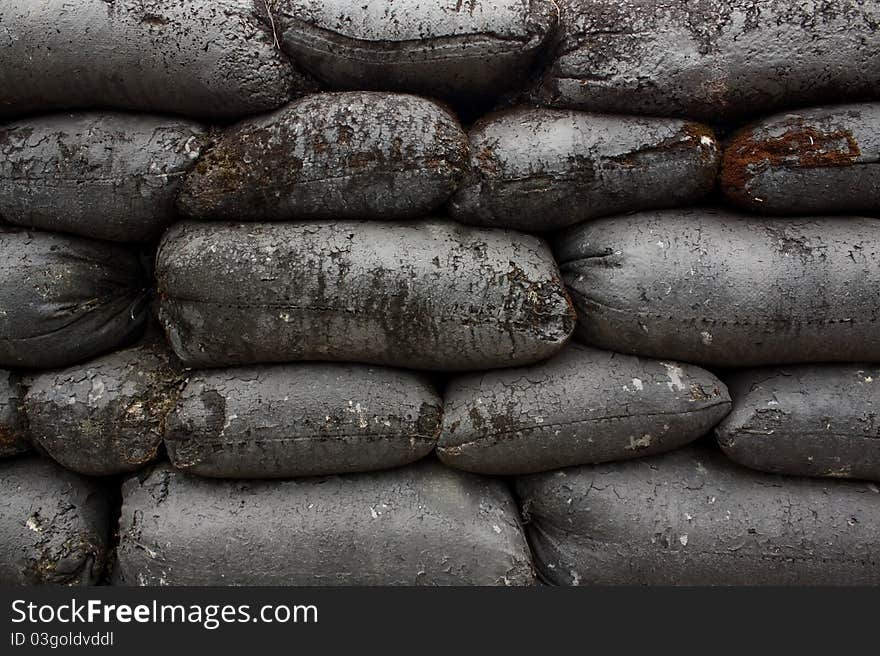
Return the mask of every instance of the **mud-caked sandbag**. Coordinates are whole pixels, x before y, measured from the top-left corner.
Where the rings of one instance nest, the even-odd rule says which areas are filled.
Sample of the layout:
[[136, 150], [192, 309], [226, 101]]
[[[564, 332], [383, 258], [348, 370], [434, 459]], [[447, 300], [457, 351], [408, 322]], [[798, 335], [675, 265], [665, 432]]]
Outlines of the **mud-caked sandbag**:
[[728, 461], [714, 446], [695, 445], [668, 454], [626, 462], [571, 468], [516, 478], [516, 485], [537, 568], [546, 580], [561, 585], [873, 585], [880, 583], [880, 492], [874, 483], [808, 479], [751, 472]]
[[793, 107], [873, 98], [880, 83], [880, 6], [875, 2], [849, 0], [792, 2], [743, 0], [708, 0], [701, 2], [659, 2], [653, 0], [555, 0], [562, 8], [560, 45], [541, 85], [538, 100], [552, 105], [606, 112], [693, 117], [713, 121], [757, 113], [781, 106]]
[[729, 377], [734, 404], [730, 414], [716, 429], [717, 440], [724, 452], [737, 463], [758, 470], [782, 474], [880, 480], [880, 366], [866, 364], [821, 364], [791, 366], [784, 368], [765, 368], [739, 371]]
[[345, 361], [434, 370], [482, 369], [536, 362], [561, 350], [574, 328], [574, 313], [548, 246], [541, 239], [511, 231], [469, 228], [445, 221], [431, 220], [416, 223], [334, 222], [286, 223], [179, 223], [166, 233], [158, 250], [156, 271], [160, 319], [176, 353], [187, 366], [206, 367], [301, 360]]
[[355, 92], [311, 95], [273, 113], [244, 121], [226, 131], [185, 179], [179, 198], [179, 207], [186, 216], [200, 219], [245, 220], [412, 218], [430, 211], [442, 204], [455, 189], [467, 158], [467, 139], [453, 114], [429, 100], [408, 95], [371, 92]]
[[734, 136], [724, 152], [721, 187], [727, 198], [736, 204], [754, 211], [779, 214], [807, 214], [870, 211], [880, 210], [880, 102], [825, 107], [793, 111], [777, 115], [745, 128]]
[[708, 433], [730, 410], [730, 398], [724, 384], [710, 373], [692, 365], [634, 357], [574, 344], [552, 359], [534, 366], [504, 369], [453, 379], [446, 388], [443, 424], [437, 451], [441, 461], [451, 466], [483, 474], [524, 474], [569, 466], [643, 457], [678, 448]]
[[372, 473], [273, 481], [222, 481], [191, 476], [160, 465], [145, 477], [133, 477], [124, 484], [118, 559], [113, 581], [121, 585], [520, 585], [534, 582], [530, 556], [520, 525], [517, 508], [504, 482], [455, 471], [431, 461], [407, 467]]
[[443, 402], [432, 386], [417, 373], [363, 365], [324, 363], [298, 364], [209, 370], [191, 375], [166, 426], [165, 443], [171, 462], [176, 468], [199, 475], [224, 478], [269, 478], [337, 474], [382, 469], [408, 464], [428, 455], [437, 443]]
[[616, 116], [547, 109], [517, 109], [485, 117], [470, 132], [470, 168], [449, 206], [454, 219], [474, 224], [538, 231], [558, 229], [594, 217], [645, 209], [691, 204], [713, 189], [720, 152], [710, 128], [683, 120]]
[[155, 238], [176, 218], [175, 199], [181, 178], [194, 164], [207, 139], [203, 127], [189, 121], [141, 115], [85, 112], [80, 114], [56, 115], [20, 121], [0, 128], [0, 216], [10, 223], [26, 227], [65, 232], [114, 241], [141, 241]]
[[801, 362], [880, 361], [880, 261], [877, 238], [880, 220], [860, 217], [772, 218], [743, 215], [707, 208], [646, 212], [583, 223], [560, 236], [555, 252], [579, 316], [577, 335], [585, 343], [621, 352], [723, 366], [750, 366]]
[[150, 336], [140, 344], [63, 370], [47, 372], [30, 377], [24, 402], [33, 441], [65, 468], [87, 475], [107, 475], [134, 471], [155, 460], [163, 439], [166, 416], [173, 409], [184, 379], [182, 368], [160, 337]]
[[314, 86], [293, 70], [270, 27], [259, 18], [259, 4], [251, 0], [79, 0], [73, 3], [63, 0], [5, 0], [0, 7], [0, 33], [4, 34], [4, 57], [0, 72], [0, 117], [61, 109], [105, 107], [216, 118], [230, 118], [266, 111], [282, 105], [298, 92]]
[[65, 366], [111, 350], [136, 337], [146, 318], [145, 284], [137, 254], [120, 245], [61, 234], [0, 227], [0, 352], [0, 366], [44, 368]]
[[102, 483], [65, 470], [50, 460], [32, 456], [0, 461], [0, 585], [94, 585], [101, 577], [106, 559], [111, 530], [111, 491]]
[[28, 450], [30, 445], [30, 440], [27, 428], [26, 416], [22, 407], [22, 401], [24, 394], [20, 379], [16, 374], [5, 370], [0, 370], [0, 458], [12, 456]]
[[369, 2], [352, 2], [348, 0], [277, 0], [271, 4], [273, 20], [283, 48], [297, 64], [331, 86], [342, 89], [371, 89], [408, 91], [455, 100], [490, 97], [524, 78], [554, 29], [558, 13], [553, 3], [537, 0], [468, 0], [464, 2], [437, 2], [433, 0], [381, 0]]

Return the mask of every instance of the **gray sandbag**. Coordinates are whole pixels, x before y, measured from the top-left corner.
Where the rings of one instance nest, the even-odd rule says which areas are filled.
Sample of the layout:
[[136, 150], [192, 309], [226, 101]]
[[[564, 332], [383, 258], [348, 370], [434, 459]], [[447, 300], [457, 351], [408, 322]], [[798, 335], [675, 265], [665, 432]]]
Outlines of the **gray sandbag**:
[[268, 478], [338, 474], [381, 469], [408, 464], [428, 455], [435, 447], [440, 427], [442, 401], [429, 382], [413, 372], [351, 364], [307, 363], [211, 370], [192, 374], [166, 424], [165, 443], [171, 463], [178, 469], [204, 476], [226, 478]]
[[194, 164], [207, 139], [203, 127], [190, 121], [141, 115], [87, 112], [73, 115], [57, 115], [25, 120], [0, 128], [0, 217], [13, 224], [26, 227], [73, 233], [89, 237], [118, 241], [142, 241], [156, 238], [176, 217], [175, 200], [181, 178]]
[[840, 365], [825, 364], [756, 369], [737, 372], [729, 378], [734, 402], [732, 412], [716, 429], [717, 440], [725, 454], [739, 464], [758, 470], [782, 474], [880, 480], [880, 427], [877, 416], [880, 411], [880, 369], [875, 365], [844, 364]]
[[691, 204], [713, 189], [718, 166], [719, 149], [712, 131], [705, 126], [676, 119], [628, 117], [549, 109], [515, 109], [488, 116], [470, 130], [470, 168], [450, 203], [450, 213], [454, 219], [474, 224], [538, 231], [558, 229], [594, 217], [645, 209]]
[[556, 0], [563, 10], [561, 36], [556, 58], [546, 73], [537, 94], [541, 103], [601, 112], [690, 117], [714, 121], [780, 108], [875, 98], [880, 79], [880, 5], [862, 0], [806, 0], [802, 2], [739, 0], [705, 0], [701, 2], [658, 2], [654, 0]]
[[388, 219], [417, 217], [441, 205], [455, 189], [467, 156], [467, 139], [456, 118], [440, 106], [428, 100], [409, 95], [366, 92], [311, 95], [270, 114], [245, 121], [225, 131], [183, 182], [178, 202], [182, 213], [192, 218], [228, 220], [349, 219]]
[[551, 360], [528, 367], [504, 369], [454, 378], [446, 388], [442, 430], [437, 449], [441, 461], [450, 466], [484, 474], [525, 474], [569, 466], [643, 457], [678, 448], [708, 433], [730, 410], [730, 397], [724, 384], [710, 373], [692, 365], [634, 357], [574, 344]]
[[277, 0], [271, 3], [273, 19], [283, 48], [300, 66], [331, 86], [343, 89], [372, 89], [410, 91], [424, 95], [466, 100], [493, 95], [526, 77], [531, 66], [555, 27], [558, 12], [552, 3], [538, 0], [473, 0], [439, 3], [434, 0], [382, 0], [367, 2], [351, 2], [347, 0]]
[[793, 111], [773, 116], [745, 128], [735, 135], [724, 152], [721, 187], [727, 198], [734, 203], [757, 212], [780, 214], [799, 214], [873, 211], [880, 210], [880, 103], [833, 106]]
[[49, 460], [32, 455], [0, 462], [0, 585], [93, 585], [100, 579], [106, 561], [111, 529], [111, 492], [100, 482], [65, 470]]
[[801, 362], [880, 361], [880, 260], [877, 256], [878, 219], [854, 217], [765, 218], [706, 208], [646, 212], [590, 222], [572, 228], [559, 238], [555, 253], [579, 314], [577, 336], [585, 343], [621, 352], [721, 366], [752, 366]]
[[374, 473], [277, 481], [223, 481], [193, 477], [161, 465], [144, 477], [133, 477], [124, 484], [117, 566], [113, 583], [127, 585], [288, 585], [522, 585], [534, 582], [530, 555], [511, 494], [503, 482], [452, 470], [433, 461]]
[[537, 568], [546, 580], [559, 585], [875, 585], [880, 584], [880, 490], [873, 484], [777, 476], [745, 470], [728, 461], [717, 449], [696, 445], [666, 454], [627, 462], [572, 468], [517, 478], [516, 485]]
[[108, 475], [134, 471], [157, 459], [163, 438], [166, 415], [173, 409], [184, 379], [182, 368], [159, 336], [149, 336], [141, 344], [63, 370], [47, 372], [30, 377], [24, 403], [33, 441], [65, 468], [87, 475]]
[[158, 249], [156, 271], [159, 300], [159, 316], [177, 356], [189, 367], [206, 367], [301, 360], [345, 361], [434, 370], [481, 369], [532, 363], [558, 352], [574, 330], [574, 313], [548, 246], [538, 238], [510, 231], [470, 228], [444, 221], [429, 220], [415, 223], [354, 222], [178, 224], [167, 231]]
[[4, 370], [0, 370], [0, 458], [4, 458], [18, 454], [28, 450], [30, 446], [30, 440], [27, 428], [26, 416], [22, 408], [22, 400], [24, 393], [19, 377], [14, 373]]
[[255, 0], [79, 0], [73, 3], [66, 0], [5, 0], [0, 7], [0, 33], [4, 34], [4, 61], [0, 71], [0, 117], [59, 109], [105, 107], [218, 118], [230, 118], [269, 110], [281, 105], [309, 83], [293, 70], [287, 57], [278, 49], [276, 35], [259, 18]]
[[0, 227], [0, 346], [0, 366], [42, 368], [61, 367], [104, 353], [134, 339], [142, 327], [146, 316], [145, 293], [141, 267], [136, 254], [119, 245], [60, 234]]

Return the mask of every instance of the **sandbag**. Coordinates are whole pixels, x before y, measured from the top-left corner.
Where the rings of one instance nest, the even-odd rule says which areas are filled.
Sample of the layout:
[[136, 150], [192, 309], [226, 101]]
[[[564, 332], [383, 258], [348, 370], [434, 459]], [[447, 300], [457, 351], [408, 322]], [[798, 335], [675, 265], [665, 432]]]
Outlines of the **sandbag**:
[[716, 429], [717, 440], [725, 454], [737, 463], [758, 470], [782, 474], [880, 480], [880, 426], [876, 420], [880, 409], [880, 366], [848, 364], [841, 365], [820, 364], [738, 371], [730, 376], [734, 404], [731, 413]]
[[843, 105], [792, 111], [774, 116], [747, 127], [735, 135], [724, 152], [721, 187], [729, 200], [745, 208], [764, 213], [797, 214], [873, 211], [880, 209], [880, 103]]
[[311, 95], [270, 114], [242, 122], [223, 133], [183, 182], [179, 200], [180, 211], [192, 218], [229, 220], [352, 219], [387, 219], [416, 217], [437, 208], [454, 191], [467, 155], [467, 139], [454, 116], [434, 102], [413, 96], [370, 92]]
[[171, 462], [177, 469], [205, 476], [225, 478], [267, 478], [337, 474], [381, 469], [412, 463], [433, 451], [440, 428], [442, 401], [431, 385], [418, 374], [385, 368], [346, 364], [317, 363], [221, 369], [195, 373], [190, 377], [166, 426], [165, 442]]
[[160, 337], [149, 336], [145, 341], [135, 346], [66, 369], [38, 374], [29, 378], [24, 404], [34, 441], [54, 459], [68, 469], [87, 475], [108, 475], [134, 471], [157, 459], [164, 432], [166, 416], [173, 408], [184, 379], [182, 368]]
[[287, 57], [278, 49], [273, 31], [259, 19], [254, 0], [192, 0], [185, 2], [166, 0], [78, 0], [74, 4], [65, 0], [5, 0], [0, 8], [0, 30], [4, 35], [4, 63], [0, 70], [0, 116], [13, 116], [59, 109], [103, 107], [217, 118], [231, 118], [273, 109], [312, 84], [293, 70]]
[[517, 478], [516, 484], [537, 568], [546, 580], [561, 585], [873, 585], [880, 583], [880, 494], [875, 484], [775, 476], [742, 469], [727, 460], [717, 449], [696, 445], [667, 454], [627, 462], [572, 468]]
[[710, 128], [676, 119], [639, 118], [545, 109], [516, 109], [485, 117], [470, 132], [470, 171], [449, 204], [452, 218], [469, 223], [534, 231], [553, 230], [595, 217], [644, 209], [691, 204], [713, 189], [720, 151]]
[[133, 477], [124, 484], [117, 567], [114, 571], [115, 584], [162, 585], [520, 585], [534, 582], [530, 556], [511, 494], [502, 482], [451, 470], [432, 461], [382, 472], [278, 481], [222, 481], [193, 477], [160, 465], [144, 478]]
[[189, 121], [140, 115], [89, 112], [73, 115], [56, 115], [17, 122], [0, 129], [0, 216], [10, 223], [26, 227], [73, 233], [89, 237], [118, 241], [142, 241], [156, 238], [176, 216], [175, 199], [181, 176], [193, 166], [207, 139], [203, 127]]
[[560, 350], [574, 329], [574, 315], [548, 246], [535, 237], [509, 231], [467, 228], [453, 223], [431, 220], [417, 223], [338, 222], [223, 224], [179, 223], [167, 232], [159, 247], [156, 270], [160, 319], [178, 357], [188, 366], [205, 367], [300, 360], [345, 361], [438, 370], [482, 369], [528, 363], [543, 359]]
[[575, 465], [642, 457], [678, 448], [708, 433], [730, 410], [730, 398], [724, 384], [710, 373], [692, 365], [633, 357], [573, 344], [549, 361], [528, 367], [504, 369], [453, 379], [446, 388], [442, 431], [436, 451], [445, 465], [485, 474], [525, 474]]
[[758, 113], [782, 106], [791, 107], [866, 99], [875, 96], [880, 80], [880, 5], [862, 0], [804, 1], [705, 0], [701, 2], [658, 2], [651, 0], [555, 0], [563, 8], [560, 43], [556, 57], [539, 87], [538, 100], [552, 105], [604, 112], [693, 117], [713, 121]]
[[30, 445], [30, 440], [27, 428], [26, 416], [22, 408], [22, 398], [24, 394], [19, 377], [14, 373], [4, 370], [0, 370], [0, 458], [12, 456], [28, 450]]
[[48, 460], [33, 455], [0, 462], [0, 585], [89, 585], [97, 583], [102, 574], [107, 555], [111, 529], [111, 493], [101, 482], [69, 472]]
[[65, 366], [107, 352], [136, 337], [143, 325], [146, 315], [144, 283], [137, 255], [121, 246], [73, 236], [0, 227], [0, 326], [0, 366], [45, 368]]
[[586, 343], [616, 351], [722, 366], [752, 366], [801, 362], [880, 361], [880, 259], [875, 251], [880, 220], [860, 217], [772, 218], [749, 216], [707, 208], [647, 212], [589, 222], [573, 228], [559, 238], [555, 252], [579, 315], [577, 335]]
[[457, 100], [490, 97], [528, 75], [529, 69], [554, 29], [558, 12], [552, 3], [533, 0], [474, 0], [440, 3], [430, 0], [382, 0], [362, 3], [345, 0], [278, 0], [271, 4], [273, 18], [283, 49], [302, 67], [334, 88], [398, 90]]

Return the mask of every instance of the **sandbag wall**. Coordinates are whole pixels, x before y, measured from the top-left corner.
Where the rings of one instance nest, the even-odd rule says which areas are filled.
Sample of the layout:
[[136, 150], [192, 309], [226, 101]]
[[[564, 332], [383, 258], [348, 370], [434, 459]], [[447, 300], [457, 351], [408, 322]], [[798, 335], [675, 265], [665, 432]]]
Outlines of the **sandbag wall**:
[[666, 4], [637, 0], [504, 0], [500, 2], [126, 1], [0, 0], [0, 29], [13, 37], [0, 47], [0, 252], [0, 561], [0, 583], [155, 585], [839, 584], [880, 582], [880, 239], [880, 3], [854, 0], [792, 5], [771, 0]]

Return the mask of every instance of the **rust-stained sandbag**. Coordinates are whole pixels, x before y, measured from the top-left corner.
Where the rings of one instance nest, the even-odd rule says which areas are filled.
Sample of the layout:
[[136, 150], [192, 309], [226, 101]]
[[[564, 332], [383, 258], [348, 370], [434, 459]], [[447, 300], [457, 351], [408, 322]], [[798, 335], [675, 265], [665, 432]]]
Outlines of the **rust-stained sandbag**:
[[59, 371], [46, 372], [29, 378], [24, 404], [34, 442], [67, 469], [90, 475], [107, 475], [133, 471], [155, 460], [162, 442], [166, 416], [173, 408], [184, 378], [181, 366], [159, 336], [148, 336], [141, 344]]
[[184, 181], [178, 203], [184, 214], [197, 219], [246, 220], [411, 218], [427, 213], [442, 204], [454, 190], [467, 157], [467, 139], [453, 114], [429, 100], [408, 95], [371, 92], [317, 94], [309, 96], [273, 113], [244, 121], [224, 132]]
[[0, 216], [8, 222], [25, 227], [67, 232], [100, 239], [119, 241], [141, 241], [156, 238], [176, 216], [175, 199], [181, 176], [192, 167], [207, 139], [202, 127], [190, 121], [152, 116], [88, 112], [74, 115], [56, 115], [20, 121], [0, 128]]
[[713, 122], [777, 108], [874, 98], [880, 81], [880, 7], [875, 1], [851, 0], [789, 2], [785, 0], [705, 0], [701, 2], [659, 2], [655, 0], [555, 0], [563, 11], [560, 46], [539, 90], [538, 100], [552, 105], [604, 112], [692, 117]]
[[106, 558], [111, 531], [110, 509], [112, 494], [103, 483], [65, 470], [50, 460], [32, 456], [0, 461], [0, 585], [93, 585], [100, 579]]
[[577, 335], [583, 342], [616, 351], [722, 366], [752, 366], [801, 362], [880, 361], [880, 219], [859, 217], [766, 218], [707, 208], [646, 212], [583, 223], [560, 236], [555, 251], [579, 316]]
[[574, 329], [574, 314], [548, 246], [538, 238], [511, 231], [469, 228], [445, 221], [430, 220], [416, 223], [338, 222], [219, 224], [181, 222], [167, 232], [159, 248], [156, 268], [160, 318], [176, 353], [187, 366], [204, 367], [299, 360], [348, 361], [422, 369], [449, 370], [491, 368], [536, 362], [559, 351]]
[[111, 350], [134, 338], [142, 327], [146, 316], [145, 298], [141, 267], [136, 254], [120, 245], [59, 234], [0, 227], [0, 362], [0, 366], [44, 368], [65, 366]]
[[22, 398], [24, 394], [19, 377], [14, 373], [4, 370], [0, 370], [0, 458], [12, 456], [28, 450], [30, 445], [30, 439], [28, 434], [26, 417], [22, 407]]
[[230, 118], [274, 109], [311, 84], [293, 70], [287, 57], [278, 49], [273, 32], [259, 18], [255, 0], [93, 0], [5, 0], [0, 7], [0, 33], [4, 34], [4, 57], [0, 72], [0, 117], [61, 109], [103, 107], [217, 118]]
[[223, 369], [192, 373], [172, 414], [168, 417], [165, 442], [172, 464], [178, 469], [205, 476], [225, 478], [266, 478], [338, 474], [387, 468], [408, 464], [428, 455], [434, 448], [440, 428], [442, 401], [429, 382], [412, 372], [354, 364], [308, 363]]
[[576, 465], [642, 457], [678, 448], [708, 433], [730, 410], [730, 398], [723, 383], [710, 373], [692, 365], [634, 357], [573, 344], [551, 360], [534, 366], [496, 370], [453, 379], [446, 388], [443, 426], [437, 450], [441, 460], [451, 466], [483, 474], [523, 474]]
[[720, 151], [710, 128], [678, 119], [613, 116], [553, 109], [516, 109], [485, 117], [470, 132], [470, 171], [451, 200], [450, 211], [455, 219], [474, 224], [538, 231], [558, 229], [584, 220], [611, 214], [692, 203], [713, 189]]
[[880, 103], [833, 106], [793, 111], [770, 117], [744, 129], [734, 136], [724, 153], [721, 187], [728, 199], [741, 206], [759, 212], [782, 214], [798, 214], [870, 211], [880, 210]]
[[810, 476], [880, 480], [880, 367], [866, 364], [819, 364], [745, 370], [729, 376], [734, 403], [731, 413], [716, 429], [718, 444], [731, 459], [745, 466], [774, 473]]
[[875, 484], [778, 476], [750, 471], [731, 463], [713, 446], [696, 445], [670, 453], [633, 461], [572, 468], [517, 478], [516, 485], [537, 567], [546, 580], [561, 585], [875, 585], [880, 584], [880, 492]]
[[490, 97], [524, 79], [555, 26], [558, 12], [553, 2], [542, 0], [387, 0], [352, 2], [348, 0], [272, 0], [273, 20], [283, 47], [298, 65], [335, 88], [397, 90], [457, 100]]
[[530, 554], [521, 529], [517, 508], [504, 482], [452, 470], [432, 461], [380, 472], [276, 481], [218, 481], [191, 476], [160, 465], [147, 476], [129, 478], [123, 487], [123, 502], [115, 583], [137, 585], [521, 585], [534, 582]]

